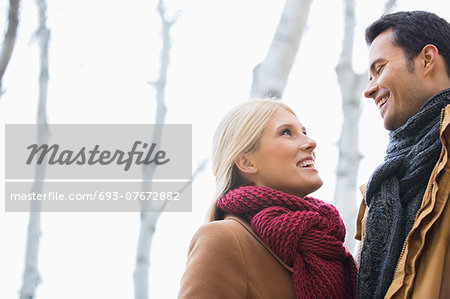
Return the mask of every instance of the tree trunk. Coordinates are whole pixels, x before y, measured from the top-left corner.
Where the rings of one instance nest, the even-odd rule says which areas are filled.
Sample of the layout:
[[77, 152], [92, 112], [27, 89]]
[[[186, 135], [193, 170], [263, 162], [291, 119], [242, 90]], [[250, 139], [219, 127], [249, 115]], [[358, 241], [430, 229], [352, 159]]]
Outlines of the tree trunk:
[[10, 0], [7, 28], [4, 38], [3, 45], [2, 49], [0, 53], [0, 97], [3, 92], [2, 83], [3, 77], [11, 57], [15, 45], [16, 39], [17, 30], [19, 21], [18, 17], [19, 13], [19, 8], [20, 0]]
[[353, 70], [352, 63], [355, 20], [355, 5], [354, 0], [344, 0], [344, 6], [345, 16], [343, 45], [339, 63], [336, 67], [336, 71], [342, 96], [343, 122], [340, 139], [338, 143], [339, 149], [339, 158], [337, 168], [337, 175], [334, 199], [334, 203], [340, 212], [347, 229], [346, 243], [349, 248], [353, 248], [355, 243], [354, 240], [357, 206], [355, 200], [357, 175], [361, 156], [359, 152], [359, 129], [360, 103], [361, 95], [367, 79], [362, 75], [357, 75]]
[[[342, 51], [340, 57], [339, 64], [335, 67], [342, 96], [343, 122], [340, 139], [338, 144], [339, 148], [339, 159], [338, 161], [334, 203], [338, 209], [343, 219], [347, 229], [346, 240], [347, 246], [352, 249], [355, 247], [356, 241], [354, 240], [357, 211], [357, 204], [354, 197], [357, 193], [357, 186], [356, 186], [358, 170], [361, 157], [359, 150], [359, 119], [361, 111], [360, 106], [360, 99], [367, 82], [366, 74], [356, 74], [353, 69], [352, 63], [355, 20], [355, 4], [354, 0], [344, 0], [344, 35]], [[390, 0], [386, 2], [384, 13], [388, 13], [395, 5], [395, 1]]]
[[[141, 223], [137, 248], [137, 253], [135, 269], [133, 274], [134, 280], [134, 287], [135, 299], [145, 299], [149, 298], [149, 280], [150, 258], [150, 253], [154, 234], [158, 220], [168, 201], [165, 201], [162, 205], [153, 207], [154, 212], [141, 212]], [[149, 83], [156, 89], [156, 97], [157, 105], [155, 121], [156, 124], [164, 124], [167, 110], [165, 104], [165, 90], [167, 79], [167, 74], [170, 61], [170, 52], [171, 48], [170, 35], [171, 26], [175, 23], [176, 19], [169, 21], [165, 15], [166, 11], [162, 0], [160, 0], [157, 8], [161, 20], [162, 28], [162, 39], [161, 62], [158, 81]], [[155, 169], [153, 165], [143, 166], [143, 180], [142, 191], [151, 191], [151, 181]], [[155, 126], [155, 130], [153, 133], [153, 142], [159, 143], [162, 134], [160, 126]], [[148, 205], [152, 202], [141, 202], [141, 205]], [[142, 211], [150, 209], [142, 206]]]
[[153, 238], [160, 212], [150, 213], [141, 212], [141, 227], [140, 227], [136, 262], [134, 274], [135, 298], [138, 299], [145, 299], [149, 298], [149, 279], [150, 257], [150, 252]]
[[[37, 33], [39, 39], [40, 53], [40, 67], [38, 112], [37, 116], [38, 132], [37, 140], [38, 144], [48, 143], [49, 133], [47, 123], [46, 103], [47, 99], [48, 75], [48, 48], [50, 35], [50, 31], [46, 26], [46, 14], [47, 6], [45, 0], [36, 0], [39, 11], [39, 26]], [[23, 283], [20, 293], [20, 299], [31, 299], [35, 297], [36, 289], [41, 280], [38, 269], [38, 262], [39, 244], [41, 232], [40, 211], [40, 201], [31, 201], [31, 205], [30, 209], [27, 242]], [[31, 191], [37, 193], [42, 193], [45, 175], [45, 162], [40, 165], [36, 165], [35, 180]]]
[[278, 26], [267, 55], [264, 60], [253, 69], [253, 81], [251, 89], [251, 98], [257, 98], [264, 97], [281, 98], [288, 79], [289, 74], [293, 64], [308, 17], [310, 7], [312, 0], [287, 0], [284, 7]]

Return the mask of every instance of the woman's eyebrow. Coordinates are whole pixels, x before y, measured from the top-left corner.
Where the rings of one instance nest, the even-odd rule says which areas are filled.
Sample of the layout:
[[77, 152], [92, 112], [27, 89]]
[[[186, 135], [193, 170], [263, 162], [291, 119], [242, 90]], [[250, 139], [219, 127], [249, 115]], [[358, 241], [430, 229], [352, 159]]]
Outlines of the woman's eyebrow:
[[[276, 128], [279, 129], [285, 127], [290, 127], [290, 128], [294, 127], [298, 127], [295, 124], [291, 123], [284, 123], [280, 125]], [[304, 126], [300, 126], [301, 131], [306, 131], [306, 128]]]

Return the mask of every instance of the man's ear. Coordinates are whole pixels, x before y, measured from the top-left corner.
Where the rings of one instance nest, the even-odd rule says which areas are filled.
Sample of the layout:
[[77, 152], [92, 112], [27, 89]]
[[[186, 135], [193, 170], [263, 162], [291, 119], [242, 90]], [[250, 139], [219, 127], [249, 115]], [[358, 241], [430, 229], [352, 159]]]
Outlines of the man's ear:
[[242, 155], [236, 159], [235, 164], [240, 171], [244, 174], [255, 174], [257, 171], [257, 169], [253, 162], [251, 160], [249, 155], [245, 154], [243, 155]]
[[419, 54], [422, 59], [422, 65], [424, 73], [424, 75], [429, 75], [436, 66], [436, 65], [438, 61], [439, 51], [436, 46], [435, 46], [431, 44], [427, 44], [422, 50], [420, 54]]

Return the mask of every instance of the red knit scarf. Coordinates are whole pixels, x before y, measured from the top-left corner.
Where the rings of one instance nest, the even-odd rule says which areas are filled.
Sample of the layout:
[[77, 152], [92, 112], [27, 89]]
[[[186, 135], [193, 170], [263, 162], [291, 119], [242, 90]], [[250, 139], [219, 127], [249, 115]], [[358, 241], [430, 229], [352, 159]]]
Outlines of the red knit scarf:
[[225, 212], [245, 215], [251, 222], [252, 228], [265, 243], [289, 265], [293, 267], [293, 279], [297, 298], [356, 298], [356, 281], [357, 269], [353, 258], [343, 245], [345, 234], [345, 226], [336, 208], [329, 204], [311, 197], [300, 198], [266, 187], [261, 187], [253, 185], [246, 185], [230, 191], [218, 200], [217, 206]]

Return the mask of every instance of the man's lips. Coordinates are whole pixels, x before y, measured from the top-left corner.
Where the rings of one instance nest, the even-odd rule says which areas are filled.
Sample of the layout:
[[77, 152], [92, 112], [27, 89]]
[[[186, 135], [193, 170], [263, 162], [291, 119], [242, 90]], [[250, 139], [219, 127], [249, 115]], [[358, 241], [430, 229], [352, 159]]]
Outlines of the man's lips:
[[387, 97], [386, 97], [382, 99], [377, 103], [378, 108], [381, 109], [381, 108], [387, 101]]
[[389, 97], [389, 94], [384, 93], [380, 95], [375, 98], [375, 103], [380, 110], [381, 108], [387, 101]]

